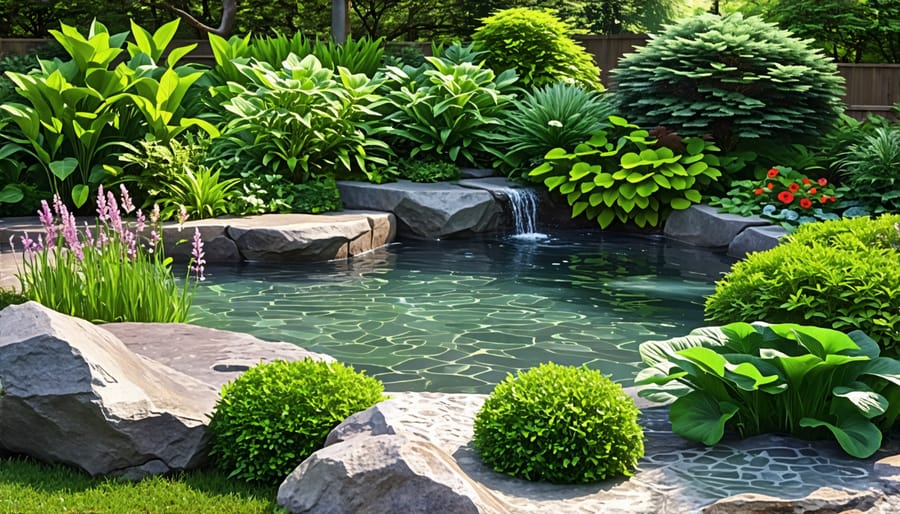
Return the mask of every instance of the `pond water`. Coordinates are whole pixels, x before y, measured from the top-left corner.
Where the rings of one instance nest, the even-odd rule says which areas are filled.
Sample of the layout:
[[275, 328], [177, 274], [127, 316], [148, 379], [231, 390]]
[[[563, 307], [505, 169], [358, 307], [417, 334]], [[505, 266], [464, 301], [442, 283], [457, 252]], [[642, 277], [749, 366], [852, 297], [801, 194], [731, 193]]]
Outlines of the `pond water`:
[[234, 268], [212, 268], [196, 295], [192, 313], [197, 324], [252, 334], [263, 339], [292, 342], [310, 350], [329, 354], [383, 381], [387, 391], [488, 392], [508, 374], [549, 361], [567, 365], [587, 365], [629, 386], [638, 367], [638, 343], [682, 335], [703, 324], [703, 298], [714, 290], [713, 283], [734, 261], [726, 256], [674, 244], [662, 238], [570, 230], [544, 238], [495, 238], [398, 243], [349, 260], [291, 266], [253, 263]]

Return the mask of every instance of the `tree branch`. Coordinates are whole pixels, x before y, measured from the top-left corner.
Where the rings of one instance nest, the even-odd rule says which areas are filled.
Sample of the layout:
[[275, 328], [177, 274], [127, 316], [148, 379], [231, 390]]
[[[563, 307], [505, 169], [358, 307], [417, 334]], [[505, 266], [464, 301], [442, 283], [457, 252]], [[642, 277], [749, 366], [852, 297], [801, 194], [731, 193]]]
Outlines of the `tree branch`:
[[211, 27], [201, 22], [189, 13], [166, 2], [159, 4], [177, 15], [190, 25], [202, 31], [215, 34], [225, 38], [229, 37], [233, 32], [236, 18], [237, 4], [237, 0], [222, 0], [223, 8], [221, 20], [218, 28]]

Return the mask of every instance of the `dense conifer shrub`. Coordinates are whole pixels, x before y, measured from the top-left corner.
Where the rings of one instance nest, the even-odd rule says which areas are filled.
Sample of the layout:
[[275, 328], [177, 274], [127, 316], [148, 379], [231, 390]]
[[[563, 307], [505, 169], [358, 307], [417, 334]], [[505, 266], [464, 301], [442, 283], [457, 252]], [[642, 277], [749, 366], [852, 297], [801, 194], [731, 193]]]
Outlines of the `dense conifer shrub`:
[[590, 54], [569, 36], [571, 30], [568, 25], [550, 12], [523, 8], [505, 9], [484, 19], [481, 27], [471, 36], [477, 49], [486, 51], [486, 64], [499, 73], [507, 69], [515, 69], [523, 86], [540, 86], [562, 82], [573, 82], [590, 89], [604, 89], [599, 79], [600, 71]]
[[474, 444], [484, 462], [496, 471], [531, 480], [543, 480], [556, 483], [585, 483], [623, 475], [631, 475], [644, 451], [642, 430], [637, 421], [639, 411], [632, 400], [621, 388], [599, 372], [585, 367], [577, 368], [547, 363], [514, 376], [510, 375], [493, 390], [474, 420]]
[[837, 73], [836, 65], [819, 50], [812, 48], [809, 40], [802, 40], [758, 17], [745, 17], [738, 13], [722, 17], [710, 14], [694, 17], [667, 28], [664, 32], [622, 59], [614, 74], [616, 85], [616, 103], [623, 116], [642, 126], [664, 125], [686, 136], [710, 133], [724, 150], [728, 150], [741, 140], [776, 139], [783, 143], [798, 142], [817, 137], [831, 126], [843, 110], [840, 99], [844, 92], [843, 80]]
[[364, 410], [382, 400], [383, 385], [376, 379], [364, 375], [338, 362], [305, 361], [277, 361], [257, 365], [224, 386], [209, 426], [212, 437], [211, 455], [218, 467], [243, 480], [278, 483], [308, 456], [323, 446], [328, 432], [351, 414]]

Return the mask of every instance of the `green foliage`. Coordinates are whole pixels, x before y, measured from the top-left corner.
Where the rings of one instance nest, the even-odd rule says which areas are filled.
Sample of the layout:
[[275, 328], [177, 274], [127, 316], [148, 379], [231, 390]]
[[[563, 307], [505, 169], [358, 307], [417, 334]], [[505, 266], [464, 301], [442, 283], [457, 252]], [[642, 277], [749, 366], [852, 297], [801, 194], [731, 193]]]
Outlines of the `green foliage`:
[[801, 323], [847, 331], [858, 329], [871, 336], [890, 357], [900, 356], [900, 251], [899, 216], [883, 216], [877, 219], [853, 218], [802, 225], [784, 242], [769, 250], [752, 254], [737, 264], [717, 283], [715, 292], [707, 299], [705, 311], [707, 319], [723, 323], [745, 320], [763, 320], [775, 323]]
[[307, 359], [300, 361], [276, 361], [258, 364], [224, 386], [209, 425], [212, 441], [211, 455], [219, 468], [240, 479], [257, 482], [279, 483], [304, 459], [323, 446], [328, 432], [351, 414], [367, 409], [382, 400], [383, 384], [338, 362], [320, 362]]
[[497, 72], [514, 68], [524, 86], [540, 86], [562, 82], [573, 82], [590, 89], [603, 90], [599, 79], [600, 71], [590, 54], [570, 37], [571, 29], [567, 24], [548, 11], [519, 8], [513, 8], [500, 11], [482, 20], [482, 24], [472, 36], [476, 49], [487, 51], [486, 64]]
[[98, 191], [98, 220], [94, 229], [79, 230], [74, 216], [55, 196], [52, 211], [45, 201], [40, 216], [46, 235], [37, 242], [24, 235], [19, 238], [23, 253], [23, 266], [17, 275], [22, 293], [26, 297], [56, 311], [93, 322], [185, 322], [192, 302], [196, 281], [191, 281], [189, 273], [193, 271], [198, 282], [203, 279], [203, 255], [199, 232], [195, 230], [193, 258], [188, 275], [180, 286], [176, 281], [172, 269], [172, 258], [166, 258], [163, 246], [159, 238], [162, 228], [157, 219], [151, 219], [149, 240], [146, 247], [141, 241], [145, 221], [140, 214], [133, 230], [121, 218], [133, 209], [123, 187], [122, 212], [112, 192]]
[[399, 166], [401, 176], [406, 179], [415, 182], [430, 183], [460, 180], [460, 169], [457, 165], [447, 162], [423, 161], [409, 159], [401, 161]]
[[543, 480], [556, 483], [583, 483], [632, 474], [644, 452], [642, 429], [637, 422], [639, 411], [632, 400], [621, 387], [597, 371], [585, 367], [575, 368], [546, 363], [506, 379], [495, 387], [474, 420], [474, 445], [484, 462], [496, 471], [531, 480]]
[[[720, 176], [717, 157], [709, 153], [718, 150], [712, 143], [699, 138], [672, 139], [670, 135], [658, 129], [657, 137], [617, 116], [609, 116], [610, 128], [595, 133], [587, 142], [577, 145], [571, 152], [557, 147], [546, 154], [545, 162], [531, 171], [528, 176], [543, 182], [550, 191], [558, 190], [565, 197], [572, 208], [572, 217], [583, 214], [590, 219], [595, 219], [603, 229], [617, 219], [623, 223], [632, 221], [640, 227], [657, 225], [673, 210], [682, 210], [702, 200], [699, 188]], [[664, 133], [669, 146], [661, 146]]]
[[293, 199], [290, 204], [292, 212], [315, 214], [343, 210], [343, 203], [335, 179], [330, 176], [323, 176], [305, 183], [295, 185]]
[[17, 94], [15, 91], [15, 85], [4, 73], [11, 72], [24, 74], [38, 68], [38, 61], [36, 57], [32, 55], [6, 55], [0, 54], [0, 104], [10, 102], [17, 99]]
[[61, 464], [48, 464], [22, 457], [5, 457], [0, 459], [0, 503], [3, 511], [21, 514], [42, 514], [61, 511], [84, 513], [155, 513], [164, 510], [197, 514], [269, 514], [285, 512], [278, 507], [276, 501], [277, 487], [256, 485], [229, 479], [218, 470], [200, 469], [168, 476], [152, 476], [139, 481], [127, 481], [109, 477], [92, 477], [80, 470]]
[[237, 178], [220, 180], [220, 173], [203, 164], [207, 144], [191, 140], [187, 145], [171, 139], [168, 143], [152, 140], [139, 142], [141, 149], [120, 156], [121, 161], [132, 164], [131, 168], [137, 168], [139, 173], [122, 175], [119, 182], [136, 184], [143, 193], [145, 207], [157, 203], [162, 206], [161, 220], [173, 219], [183, 208], [192, 219], [212, 218], [221, 215], [235, 213], [233, 204], [238, 192], [235, 188], [241, 180]]
[[847, 453], [857, 458], [868, 458], [881, 447], [882, 431], [892, 428], [900, 407], [900, 361], [880, 356], [879, 346], [860, 330], [845, 334], [836, 330], [793, 324], [740, 323], [697, 329], [686, 337], [641, 343], [641, 358], [648, 367], [638, 374], [635, 384], [645, 386], [638, 394], [656, 401], [672, 401], [670, 415], [673, 431], [686, 438], [711, 445], [720, 441], [727, 427], [744, 437], [765, 433], [788, 433], [808, 439], [820, 439], [832, 435]]
[[164, 141], [195, 125], [213, 134], [218, 133], [213, 126], [202, 120], [185, 116], [182, 103], [203, 73], [187, 67], [174, 67], [193, 46], [172, 49], [164, 66], [157, 64], [163, 50], [170, 42], [179, 24], [174, 20], [151, 35], [137, 25], [131, 26], [135, 42], [128, 44], [129, 61], [112, 67], [122, 53], [127, 33], [110, 34], [102, 24], [94, 22], [86, 36], [66, 24], [51, 33], [70, 56], [70, 60], [40, 60], [41, 71], [35, 74], [7, 73], [26, 103], [6, 103], [0, 107], [18, 130], [4, 130], [2, 137], [8, 141], [0, 153], [14, 152], [21, 158], [30, 158], [45, 174], [53, 192], [72, 200], [77, 208], [85, 204], [91, 187], [103, 181], [125, 142], [137, 140], [149, 133]]
[[375, 92], [381, 83], [362, 74], [352, 74], [342, 67], [337, 74], [322, 66], [315, 56], [310, 55], [301, 59], [292, 54], [283, 62], [283, 71], [276, 71], [257, 61], [252, 61], [253, 66], [234, 64], [238, 70], [252, 80], [252, 86], [231, 83], [217, 91], [225, 97], [223, 105], [227, 121], [222, 137], [213, 142], [208, 159], [212, 162], [219, 162], [231, 176], [240, 174], [246, 181], [260, 175], [279, 175], [293, 183], [303, 183], [315, 177], [332, 174], [342, 178], [360, 172], [374, 180], [381, 175], [373, 166], [387, 166], [386, 156], [390, 150], [384, 142], [368, 137], [368, 121], [378, 116], [373, 109], [382, 98]]
[[721, 17], [708, 14], [690, 18], [670, 27], [632, 54], [626, 55], [614, 71], [617, 87], [615, 98], [619, 113], [643, 126], [664, 125], [684, 135], [701, 135], [709, 132], [723, 149], [729, 150], [742, 140], [771, 140], [786, 144], [814, 137], [829, 128], [842, 111], [843, 80], [838, 74], [835, 64], [808, 45], [808, 41], [800, 40], [757, 17], [746, 17], [736, 14]]
[[512, 87], [516, 80], [515, 72], [508, 70], [496, 76], [491, 70], [469, 62], [453, 63], [444, 58], [426, 57], [428, 65], [416, 69], [387, 67], [386, 97], [388, 113], [383, 120], [382, 130], [410, 158], [438, 161], [448, 161], [460, 165], [478, 165], [477, 156], [488, 152], [488, 134], [500, 125], [502, 112], [513, 100]]
[[13, 290], [6, 289], [4, 288], [0, 288], [0, 310], [1, 310], [10, 305], [15, 305], [24, 303], [29, 300], [23, 295]]
[[865, 209], [870, 213], [893, 212], [900, 212], [900, 127], [878, 127], [873, 134], [851, 145], [841, 154], [841, 158], [836, 163], [854, 198], [861, 200]]
[[756, 181], [748, 180], [738, 180], [731, 183], [732, 188], [724, 197], [711, 197], [709, 205], [721, 207], [718, 211], [745, 216], [757, 216], [779, 222], [784, 228], [791, 230], [797, 226], [810, 222], [840, 219], [838, 197], [845, 191], [835, 187], [824, 178], [812, 179], [790, 167], [778, 166], [769, 169], [764, 179]]
[[491, 152], [498, 158], [493, 165], [506, 169], [511, 176], [526, 175], [529, 170], [540, 164], [546, 154], [554, 148], [573, 148], [589, 138], [592, 133], [608, 125], [607, 121], [612, 109], [605, 96], [595, 91], [589, 91], [572, 84], [557, 83], [534, 89], [516, 101], [513, 108], [506, 111], [499, 127], [489, 135], [492, 141]]

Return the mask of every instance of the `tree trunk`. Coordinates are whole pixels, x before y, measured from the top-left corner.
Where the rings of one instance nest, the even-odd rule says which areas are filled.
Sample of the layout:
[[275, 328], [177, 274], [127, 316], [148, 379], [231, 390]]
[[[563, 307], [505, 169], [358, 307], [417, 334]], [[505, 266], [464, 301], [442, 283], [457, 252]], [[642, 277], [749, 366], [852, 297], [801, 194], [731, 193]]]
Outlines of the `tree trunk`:
[[166, 8], [175, 13], [189, 24], [203, 32], [212, 33], [225, 38], [229, 37], [233, 33], [237, 7], [237, 0], [223, 0], [223, 6], [222, 17], [219, 26], [216, 28], [209, 26], [196, 19], [193, 15], [183, 10], [166, 3], [163, 4]]

